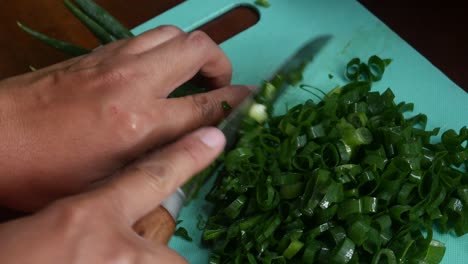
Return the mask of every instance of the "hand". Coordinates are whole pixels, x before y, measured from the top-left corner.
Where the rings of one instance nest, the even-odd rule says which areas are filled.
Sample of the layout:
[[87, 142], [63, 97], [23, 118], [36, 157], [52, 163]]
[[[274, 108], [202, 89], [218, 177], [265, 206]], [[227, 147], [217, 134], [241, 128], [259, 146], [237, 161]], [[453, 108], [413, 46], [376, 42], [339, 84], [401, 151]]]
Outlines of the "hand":
[[68, 263], [72, 264], [107, 263], [135, 264], [156, 263], [187, 263], [184, 259], [162, 244], [152, 244], [137, 235], [132, 229], [132, 225], [140, 218], [149, 212], [192, 175], [198, 172], [212, 162], [223, 149], [225, 141], [223, 134], [217, 128], [202, 128], [174, 143], [151, 154], [141, 161], [130, 166], [108, 183], [91, 191], [57, 201], [34, 215], [0, 225], [0, 258], [4, 264], [15, 263]]
[[[0, 202], [9, 207], [24, 210], [34, 210], [40, 208], [52, 200], [85, 190], [90, 184], [111, 174], [124, 165], [151, 149], [168, 143], [201, 126], [216, 124], [225, 114], [221, 106], [223, 100], [235, 106], [250, 92], [246, 86], [228, 86], [231, 78], [231, 64], [220, 48], [205, 34], [198, 31], [188, 34], [175, 27], [164, 26], [145, 33], [137, 37], [116, 42], [100, 48], [89, 55], [75, 58], [41, 70], [0, 82]], [[199, 95], [167, 99], [168, 94], [197, 74], [201, 75], [213, 90]]]

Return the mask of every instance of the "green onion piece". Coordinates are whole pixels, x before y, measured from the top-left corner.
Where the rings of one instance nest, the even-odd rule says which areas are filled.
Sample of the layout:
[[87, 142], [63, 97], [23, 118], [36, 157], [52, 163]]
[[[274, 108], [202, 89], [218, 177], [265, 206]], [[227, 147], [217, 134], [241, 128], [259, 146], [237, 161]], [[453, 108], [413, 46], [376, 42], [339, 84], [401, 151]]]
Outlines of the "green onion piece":
[[332, 256], [330, 260], [331, 263], [349, 263], [353, 257], [355, 253], [355, 245], [352, 240], [348, 238], [344, 238], [344, 239], [338, 247], [331, 254]]
[[247, 254], [247, 259], [249, 264], [257, 264], [257, 262], [254, 256], [250, 253]]
[[351, 224], [347, 231], [347, 233], [349, 237], [356, 245], [360, 246], [367, 240], [368, 236], [368, 234], [371, 228], [370, 223], [370, 219], [368, 218], [362, 218], [364, 219], [359, 219], [355, 221], [355, 222]]
[[203, 233], [203, 240], [206, 241], [213, 240], [218, 238], [225, 234], [227, 230], [227, 228], [219, 226], [212, 226], [207, 224], [207, 225]]
[[85, 25], [102, 44], [106, 44], [114, 41], [117, 40], [114, 36], [107, 32], [104, 28], [74, 5], [68, 0], [64, 0], [64, 3], [67, 8]]
[[232, 108], [232, 106], [226, 101], [222, 101], [222, 107], [225, 112], [229, 112]]
[[323, 137], [325, 136], [325, 132], [324, 128], [322, 124], [316, 124], [318, 125], [311, 126], [308, 131], [308, 136], [311, 140], [312, 139]]
[[425, 257], [419, 262], [421, 263], [436, 264], [441, 262], [445, 253], [446, 248], [444, 244], [439, 241], [435, 240], [431, 240], [431, 241], [428, 247]]
[[236, 199], [227, 207], [224, 209], [225, 213], [229, 218], [233, 219], [237, 217], [239, 215], [247, 200], [247, 197], [243, 195], [241, 195]]
[[297, 182], [297, 183], [286, 185], [281, 186], [279, 193], [281, 199], [292, 199], [298, 197], [302, 192], [304, 185], [302, 182]]
[[256, 5], [267, 8], [270, 7], [270, 2], [269, 4], [268, 0], [256, 0], [255, 3]]
[[398, 263], [395, 255], [393, 251], [389, 249], [384, 249], [386, 248], [382, 249], [373, 257], [371, 264], [377, 264], [382, 263], [381, 258], [384, 256], [386, 258], [386, 262], [384, 263], [392, 264], [396, 264]]
[[304, 251], [302, 259], [303, 263], [309, 264], [313, 264], [315, 259], [318, 254], [319, 250], [321, 249], [321, 245], [319, 242], [315, 241], [311, 241], [309, 242], [308, 242], [306, 247]]
[[381, 80], [385, 70], [386, 64], [384, 61], [377, 56], [374, 55], [370, 57], [368, 61], [368, 65], [370, 70], [370, 80], [375, 82]]
[[300, 241], [296, 240], [293, 240], [286, 249], [283, 253], [283, 256], [288, 259], [292, 259], [303, 247], [304, 245], [305, 244]]
[[359, 68], [361, 62], [359, 58], [352, 58], [348, 63], [346, 67], [346, 71], [345, 74], [348, 79], [352, 81], [356, 81], [358, 78], [360, 73]]
[[377, 212], [378, 204], [378, 199], [374, 197], [363, 197], [359, 199], [352, 199], [344, 201], [340, 206], [340, 210], [338, 212], [338, 218], [340, 219], [344, 219], [351, 215], [356, 214], [369, 214]]
[[215, 254], [211, 254], [209, 260], [209, 264], [220, 264], [221, 262], [221, 257], [219, 255]]
[[128, 38], [134, 35], [116, 19], [111, 15], [107, 11], [91, 0], [74, 0], [78, 7], [82, 9], [84, 13], [95, 21], [107, 31], [109, 32], [118, 39]]
[[23, 30], [32, 36], [38, 39], [48, 45], [54, 48], [72, 56], [78, 56], [90, 53], [92, 51], [67, 42], [61, 41], [47, 36], [28, 27], [17, 21], [17, 25]]
[[188, 241], [193, 241], [193, 240], [188, 233], [188, 232], [185, 228], [181, 227], [179, 227], [175, 230], [174, 235], [175, 236], [177, 236], [182, 238]]
[[268, 114], [266, 110], [266, 106], [262, 104], [254, 103], [250, 108], [248, 114], [250, 117], [259, 123], [262, 123], [267, 120], [268, 116]]

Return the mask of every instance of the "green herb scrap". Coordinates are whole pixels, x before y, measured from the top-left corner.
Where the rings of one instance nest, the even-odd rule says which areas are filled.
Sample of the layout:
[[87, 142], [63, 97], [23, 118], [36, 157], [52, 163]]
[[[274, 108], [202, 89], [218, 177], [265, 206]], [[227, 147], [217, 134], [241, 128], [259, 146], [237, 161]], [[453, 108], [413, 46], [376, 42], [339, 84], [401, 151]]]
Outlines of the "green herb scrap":
[[191, 242], [192, 240], [193, 242], [193, 240], [188, 233], [188, 231], [183, 227], [179, 227], [175, 230], [174, 235], [175, 236], [177, 236], [183, 238], [183, 239]]
[[270, 2], [269, 4], [268, 0], [256, 0], [255, 3], [256, 5], [267, 8], [270, 7]]
[[413, 108], [413, 103], [396, 103], [391, 88], [382, 92], [372, 91], [372, 82], [380, 80], [389, 61], [372, 55], [366, 64], [355, 58], [348, 63], [346, 73], [351, 82], [324, 95], [318, 103], [309, 100], [290, 109], [283, 115], [270, 117], [262, 123], [246, 118], [237, 147], [225, 154], [224, 166], [207, 198], [216, 207], [207, 221], [202, 240], [213, 247], [210, 263], [401, 263], [440, 263], [445, 252], [445, 244], [432, 239], [434, 224], [443, 232], [455, 231], [458, 237], [468, 233], [468, 145], [468, 130], [466, 126], [457, 131], [451, 129], [443, 132], [439, 143], [432, 143], [431, 138], [439, 134], [440, 129], [426, 130], [427, 117], [422, 114], [406, 117]]
[[221, 104], [223, 109], [225, 112], [229, 112], [232, 108], [232, 107], [227, 101], [223, 101]]
[[378, 81], [382, 78], [386, 67], [391, 63], [391, 59], [382, 59], [374, 55], [369, 58], [367, 64], [363, 62], [358, 58], [353, 58], [347, 65], [345, 74], [347, 78], [351, 81], [369, 81], [373, 82]]

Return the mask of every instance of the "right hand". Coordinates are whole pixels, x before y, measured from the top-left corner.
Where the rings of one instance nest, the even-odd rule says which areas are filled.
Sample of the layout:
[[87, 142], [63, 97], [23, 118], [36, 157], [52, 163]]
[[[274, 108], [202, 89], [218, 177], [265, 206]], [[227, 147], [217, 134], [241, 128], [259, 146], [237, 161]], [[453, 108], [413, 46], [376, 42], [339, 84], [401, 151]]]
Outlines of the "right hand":
[[[85, 190], [94, 182], [114, 173], [118, 169], [153, 148], [164, 145], [199, 127], [216, 124], [225, 114], [221, 105], [224, 100], [235, 107], [250, 91], [246, 86], [229, 86], [232, 72], [230, 62], [221, 49], [203, 32], [186, 33], [175, 27], [165, 25], [130, 39], [121, 40], [99, 48], [91, 54], [69, 60], [25, 75], [12, 78], [0, 82], [0, 203], [11, 208], [29, 211], [38, 209], [55, 199]], [[199, 95], [168, 99], [168, 94], [196, 74], [200, 75], [213, 90]]]
[[64, 264], [116, 263], [124, 264], [187, 263], [184, 259], [165, 245], [147, 241], [133, 231], [132, 224], [155, 208], [179, 186], [212, 162], [224, 148], [225, 140], [223, 134], [217, 128], [202, 128], [165, 147], [150, 154], [144, 159], [128, 167], [109, 182], [100, 187], [86, 193], [56, 201], [38, 213], [0, 225], [0, 257], [2, 264], [33, 263]]

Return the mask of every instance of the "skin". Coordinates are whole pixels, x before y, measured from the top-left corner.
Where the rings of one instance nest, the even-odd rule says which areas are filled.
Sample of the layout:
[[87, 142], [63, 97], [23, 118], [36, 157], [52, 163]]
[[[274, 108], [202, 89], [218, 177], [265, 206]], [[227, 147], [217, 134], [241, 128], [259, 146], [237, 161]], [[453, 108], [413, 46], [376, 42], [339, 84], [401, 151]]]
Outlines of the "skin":
[[[70, 195], [79, 193], [107, 181], [109, 177], [139, 157], [152, 150], [166, 145], [199, 127], [217, 124], [225, 114], [221, 106], [224, 100], [234, 107], [251, 91], [245, 86], [230, 86], [232, 70], [229, 60], [219, 47], [203, 32], [196, 31], [188, 34], [175, 27], [163, 26], [147, 32], [137, 37], [116, 42], [99, 48], [89, 55], [79, 57], [24, 75], [0, 81], [0, 172], [0, 205], [22, 211], [36, 211], [43, 208], [52, 201]], [[202, 79], [212, 90], [206, 93], [180, 98], [166, 98], [174, 89], [194, 77]]]
[[[115, 263], [122, 264], [187, 263], [187, 261], [165, 245], [148, 241], [136, 234], [132, 227], [138, 220], [155, 208], [177, 188], [216, 159], [225, 147], [225, 136], [214, 126], [225, 114], [221, 106], [223, 100], [235, 107], [251, 91], [246, 86], [230, 86], [231, 64], [219, 47], [202, 32], [184, 33], [178, 28], [165, 26], [147, 32], [137, 37], [116, 42], [98, 49], [91, 54], [66, 61], [35, 72], [1, 81], [0, 87], [0, 201], [3, 206], [34, 212], [24, 217], [0, 224], [0, 258], [2, 263]], [[168, 100], [167, 95], [177, 87], [195, 76], [203, 81], [213, 89], [203, 94]]]
[[144, 240], [133, 231], [132, 226], [137, 220], [145, 215], [192, 175], [204, 168], [222, 151], [225, 141], [223, 134], [217, 128], [202, 128], [170, 145], [154, 152], [142, 160], [131, 165], [109, 182], [91, 191], [59, 200], [36, 214], [0, 225], [0, 257], [3, 263], [68, 263], [75, 264], [104, 263], [120, 264], [189, 263], [165, 245]]

